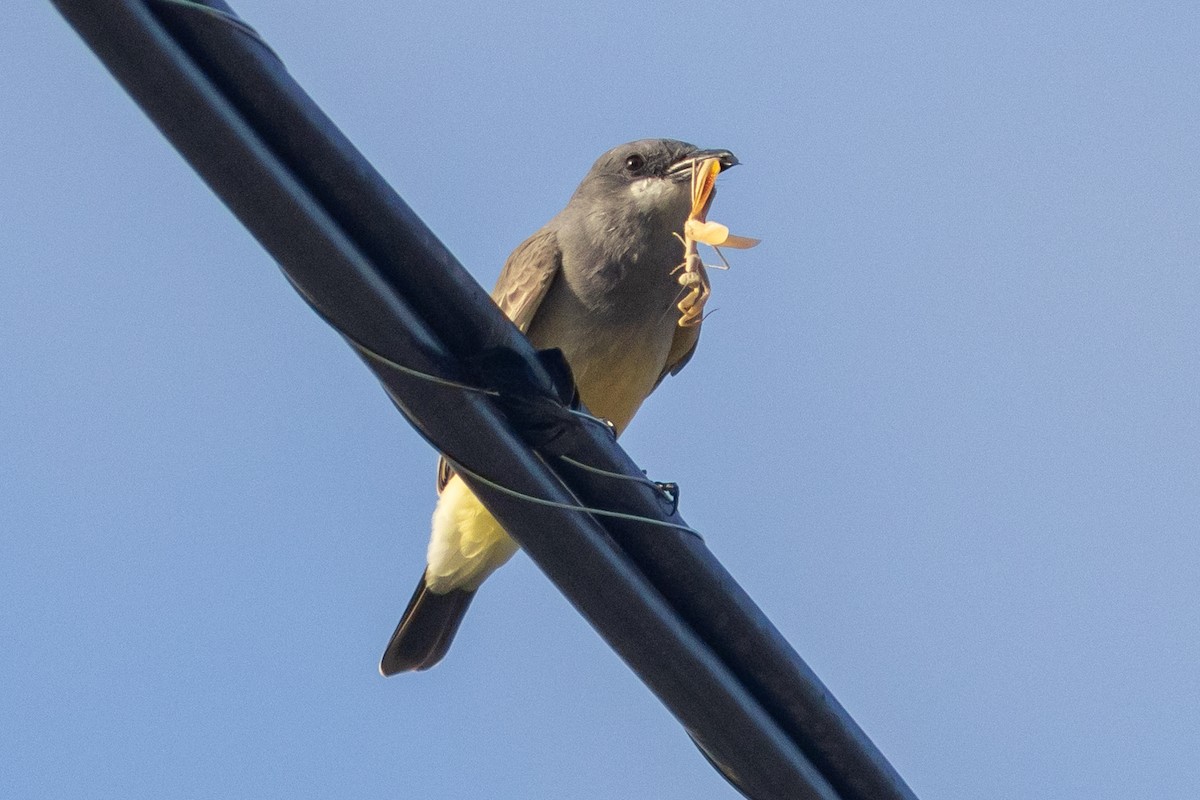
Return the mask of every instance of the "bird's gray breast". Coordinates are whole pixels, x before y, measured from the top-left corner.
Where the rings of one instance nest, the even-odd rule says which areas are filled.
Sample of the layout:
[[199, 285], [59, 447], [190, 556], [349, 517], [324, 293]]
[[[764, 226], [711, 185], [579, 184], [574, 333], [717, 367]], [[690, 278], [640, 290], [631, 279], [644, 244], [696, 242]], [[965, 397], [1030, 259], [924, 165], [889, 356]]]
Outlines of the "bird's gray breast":
[[602, 231], [600, 238], [559, 234], [563, 265], [527, 332], [536, 347], [560, 347], [571, 365], [584, 403], [594, 412], [624, 427], [662, 374], [676, 331], [678, 315], [675, 305], [682, 290], [672, 272], [682, 259], [682, 246], [673, 236], [669, 226], [642, 224]]

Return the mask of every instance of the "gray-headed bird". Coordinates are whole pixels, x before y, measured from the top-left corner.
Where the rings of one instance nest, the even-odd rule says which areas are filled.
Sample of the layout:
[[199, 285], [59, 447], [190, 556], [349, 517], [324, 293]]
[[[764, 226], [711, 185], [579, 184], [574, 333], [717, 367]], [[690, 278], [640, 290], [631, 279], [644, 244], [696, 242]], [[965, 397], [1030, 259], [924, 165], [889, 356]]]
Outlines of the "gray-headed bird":
[[[687, 142], [649, 138], [613, 148], [597, 160], [560, 213], [515, 249], [505, 264], [491, 297], [536, 348], [559, 348], [572, 369], [581, 401], [593, 415], [609, 420], [620, 434], [643, 402], [666, 376], [680, 372], [696, 350], [708, 286], [693, 240], [744, 248], [754, 241], [730, 236], [724, 226], [704, 222], [717, 173], [739, 163], [729, 150], [701, 150]], [[439, 498], [433, 519], [427, 566], [380, 663], [383, 675], [428, 668], [443, 658], [475, 593], [483, 581], [515, 553], [518, 546], [443, 460], [438, 475]], [[697, 233], [707, 225], [723, 232]]]

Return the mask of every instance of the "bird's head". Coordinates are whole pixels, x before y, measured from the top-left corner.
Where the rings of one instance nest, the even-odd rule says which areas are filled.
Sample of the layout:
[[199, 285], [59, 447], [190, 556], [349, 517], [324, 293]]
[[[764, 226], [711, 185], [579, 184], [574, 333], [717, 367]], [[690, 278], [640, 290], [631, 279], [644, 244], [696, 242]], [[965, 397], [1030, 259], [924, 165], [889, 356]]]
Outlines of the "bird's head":
[[692, 207], [692, 178], [695, 165], [707, 159], [717, 159], [722, 171], [738, 164], [738, 160], [730, 151], [721, 149], [702, 150], [689, 143], [670, 139], [643, 139], [618, 146], [607, 152], [597, 160], [576, 191], [571, 203], [594, 209], [606, 207], [627, 209], [640, 216], [665, 218], [680, 230]]

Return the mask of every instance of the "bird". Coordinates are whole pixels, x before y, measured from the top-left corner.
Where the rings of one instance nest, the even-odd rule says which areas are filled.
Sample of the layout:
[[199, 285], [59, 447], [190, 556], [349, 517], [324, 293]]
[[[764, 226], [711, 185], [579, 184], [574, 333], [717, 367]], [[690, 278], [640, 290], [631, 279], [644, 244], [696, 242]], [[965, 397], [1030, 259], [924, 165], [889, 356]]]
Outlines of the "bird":
[[[683, 320], [679, 313], [689, 285], [680, 280], [684, 225], [695, 212], [693, 181], [699, 165], [716, 163], [714, 174], [740, 163], [728, 149], [705, 150], [675, 139], [643, 139], [618, 146], [598, 157], [562, 210], [514, 250], [505, 263], [491, 297], [537, 349], [559, 348], [571, 368], [580, 400], [592, 414], [609, 421], [619, 436], [645, 399], [669, 375], [677, 374], [691, 359], [698, 344], [702, 318]], [[442, 458], [438, 471], [439, 498], [434, 512], [425, 570], [379, 664], [383, 676], [428, 669], [443, 659], [476, 592], [485, 579], [513, 556], [519, 547]]]

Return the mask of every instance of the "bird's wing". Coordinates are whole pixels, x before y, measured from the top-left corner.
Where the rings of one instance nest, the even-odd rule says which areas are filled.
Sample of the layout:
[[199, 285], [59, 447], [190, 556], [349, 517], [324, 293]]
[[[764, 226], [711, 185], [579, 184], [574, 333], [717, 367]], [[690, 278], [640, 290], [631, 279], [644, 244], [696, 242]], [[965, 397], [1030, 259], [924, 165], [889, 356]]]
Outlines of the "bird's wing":
[[509, 318], [522, 332], [526, 332], [536, 312], [561, 268], [561, 253], [555, 232], [550, 228], [543, 228], [520, 244], [509, 257], [492, 292], [492, 298]]
[[677, 326], [670, 350], [663, 370], [660, 374], [655, 384], [655, 388], [669, 375], [678, 374], [690, 360], [694, 354], [699, 342], [701, 324], [686, 326]]
[[[505, 263], [491, 296], [503, 312], [522, 332], [526, 332], [561, 267], [561, 254], [554, 229], [544, 228], [528, 238], [514, 250]], [[454, 473], [445, 458], [440, 457], [437, 471], [437, 488], [439, 495]]]

